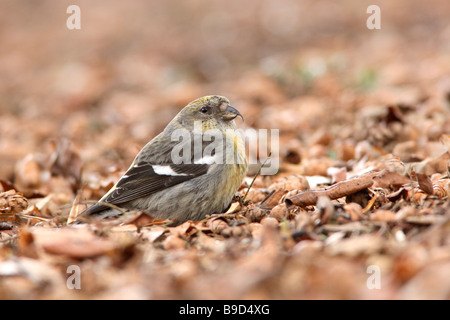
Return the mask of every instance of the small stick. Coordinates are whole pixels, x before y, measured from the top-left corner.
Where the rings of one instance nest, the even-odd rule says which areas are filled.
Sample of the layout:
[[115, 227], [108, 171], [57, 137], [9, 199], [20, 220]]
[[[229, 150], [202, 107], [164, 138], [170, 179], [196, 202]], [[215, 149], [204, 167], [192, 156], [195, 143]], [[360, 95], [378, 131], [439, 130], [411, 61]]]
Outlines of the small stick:
[[270, 151], [268, 156], [259, 168], [258, 171], [255, 176], [252, 180], [251, 183], [248, 188], [245, 195], [244, 196], [241, 202], [242, 205], [245, 205], [245, 199], [247, 196], [251, 188], [252, 187], [255, 180], [260, 173], [262, 169], [262, 168], [266, 163], [269, 158], [270, 158], [272, 151]]

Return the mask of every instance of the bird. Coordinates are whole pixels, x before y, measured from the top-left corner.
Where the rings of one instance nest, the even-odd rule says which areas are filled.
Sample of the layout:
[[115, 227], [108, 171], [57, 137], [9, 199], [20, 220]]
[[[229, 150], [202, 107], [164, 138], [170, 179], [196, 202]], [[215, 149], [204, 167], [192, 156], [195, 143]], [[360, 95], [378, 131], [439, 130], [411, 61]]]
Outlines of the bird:
[[83, 211], [80, 215], [80, 220], [95, 218], [99, 219], [114, 218], [135, 210], [142, 211], [156, 219], [169, 220], [168, 226], [176, 226], [188, 220], [197, 221], [204, 219], [207, 215], [224, 212], [230, 205], [246, 174], [247, 164], [244, 141], [235, 124], [235, 117], [245, 120], [239, 111], [230, 105], [230, 101], [225, 96], [211, 95], [199, 98], [187, 104], [168, 124], [163, 131], [147, 143], [138, 153], [128, 169], [112, 188], [96, 203]]

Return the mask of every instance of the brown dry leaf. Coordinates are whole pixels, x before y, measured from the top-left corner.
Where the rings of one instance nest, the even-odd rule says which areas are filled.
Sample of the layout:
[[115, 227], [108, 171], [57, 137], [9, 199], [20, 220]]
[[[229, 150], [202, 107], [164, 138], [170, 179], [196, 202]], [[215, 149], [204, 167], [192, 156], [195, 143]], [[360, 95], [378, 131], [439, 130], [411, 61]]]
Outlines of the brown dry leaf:
[[295, 225], [295, 231], [299, 231], [302, 233], [308, 233], [313, 231], [314, 227], [314, 222], [311, 216], [305, 212], [301, 212], [295, 216], [295, 221], [294, 219]]
[[33, 154], [28, 154], [26, 157], [16, 163], [15, 170], [15, 176], [16, 178], [15, 183], [19, 188], [21, 190], [25, 190], [38, 187], [40, 183], [42, 170], [40, 163], [38, 162]]
[[118, 244], [113, 243], [111, 240], [97, 238], [91, 231], [88, 226], [81, 225], [83, 226], [71, 227], [66, 227], [54, 230], [49, 228], [44, 229], [40, 228], [34, 228], [29, 230], [33, 236], [37, 247], [41, 248], [46, 252], [51, 254], [67, 256], [76, 259], [94, 258], [102, 255], [112, 253]]
[[289, 148], [283, 151], [283, 158], [284, 162], [292, 164], [299, 164], [301, 161], [301, 155], [299, 151], [295, 148]]
[[450, 151], [450, 135], [448, 134], [442, 134], [439, 140], [447, 149], [447, 152]]
[[385, 188], [389, 188], [393, 190], [396, 190], [401, 187], [405, 185], [407, 185], [411, 183], [410, 179], [396, 172], [387, 171], [383, 171], [379, 176], [374, 177], [374, 183], [375, 181], [374, 187]]
[[274, 190], [261, 202], [259, 206], [263, 209], [271, 209], [277, 205], [278, 205], [283, 196], [285, 192], [285, 189], [277, 189], [279, 190]]
[[412, 176], [416, 178], [418, 182], [420, 189], [426, 193], [430, 195], [434, 194], [433, 189], [433, 184], [431, 180], [426, 174], [416, 173], [414, 171], [410, 174], [412, 174]]
[[423, 267], [423, 269], [413, 276], [411, 280], [407, 283], [399, 290], [398, 297], [399, 299], [412, 300], [437, 300], [448, 300], [450, 296], [449, 292], [450, 290], [450, 278], [448, 275], [448, 270], [450, 270], [450, 262], [444, 261], [441, 263], [434, 263]]
[[351, 257], [355, 257], [361, 255], [371, 255], [376, 253], [380, 251], [384, 246], [384, 242], [381, 236], [372, 234], [367, 234], [365, 235], [357, 236], [340, 240], [325, 247], [326, 252], [332, 255], [343, 255]]
[[399, 210], [396, 214], [395, 220], [398, 221], [404, 220], [406, 218], [410, 216], [418, 215], [418, 211], [415, 207], [411, 206], [406, 206]]
[[345, 199], [346, 203], [349, 203], [353, 202], [358, 204], [365, 208], [364, 209], [363, 213], [367, 213], [374, 205], [378, 198], [378, 193], [373, 194], [371, 198], [371, 194], [368, 189], [363, 189], [358, 191], [351, 194], [347, 195]]
[[401, 252], [394, 258], [392, 267], [393, 273], [397, 280], [401, 282], [405, 282], [412, 278], [426, 263], [429, 257], [426, 248], [423, 246], [415, 244], [415, 245], [408, 248]]
[[0, 178], [0, 192], [5, 192], [13, 189], [16, 190], [18, 189], [10, 182], [5, 180], [1, 180]]
[[368, 233], [372, 230], [368, 226], [362, 223], [357, 221], [358, 222], [351, 222], [339, 225], [337, 224], [326, 224], [321, 227], [322, 228], [324, 232], [344, 232], [351, 233], [353, 232], [358, 234], [361, 233]]
[[415, 188], [408, 191], [408, 196], [407, 198], [412, 200], [413, 202], [418, 204], [420, 205], [424, 205], [425, 201], [429, 198], [429, 195], [426, 193], [422, 192], [422, 190], [417, 188]]
[[369, 172], [358, 177], [339, 182], [329, 187], [324, 189], [310, 190], [302, 192], [296, 195], [291, 196], [285, 199], [285, 202], [289, 208], [295, 205], [304, 207], [310, 205], [315, 205], [317, 201], [320, 196], [326, 196], [333, 200], [338, 199], [345, 196], [349, 196], [359, 192], [362, 192], [366, 189], [372, 186], [374, 176], [378, 176], [378, 172]]
[[213, 217], [215, 218], [208, 219], [206, 223], [206, 226], [210, 228], [213, 233], [216, 233], [220, 234], [224, 229], [228, 227], [228, 223], [223, 219], [219, 217]]
[[196, 245], [199, 249], [206, 250], [217, 253], [223, 252], [226, 250], [226, 246], [225, 242], [219, 240], [214, 237], [209, 236], [202, 232], [199, 232], [195, 240]]
[[402, 198], [405, 199], [409, 198], [409, 194], [407, 189], [402, 187], [396, 191], [393, 192], [387, 195], [386, 194], [386, 199], [387, 199], [392, 202], [395, 202]]
[[154, 224], [159, 224], [160, 221], [156, 221], [152, 216], [142, 211], [125, 218], [127, 219], [122, 222], [125, 224], [132, 224], [136, 226], [138, 231], [139, 232], [142, 227], [150, 226]]
[[262, 224], [260, 225], [270, 225], [275, 228], [279, 226], [279, 221], [275, 217], [267, 216], [262, 219], [260, 223]]
[[332, 167], [334, 163], [331, 159], [325, 159], [317, 159], [306, 161], [305, 161], [303, 174], [306, 176], [326, 176], [328, 168]]
[[230, 207], [226, 212], [225, 214], [230, 214], [235, 213], [239, 211], [240, 211], [241, 207], [241, 206], [239, 202], [236, 202], [232, 203]]
[[[14, 259], [8, 260], [0, 263], [0, 275], [4, 280], [8, 277], [14, 277], [17, 279], [20, 277], [25, 277], [39, 286], [60, 287], [66, 287], [64, 276], [60, 273], [59, 268], [47, 262], [26, 257], [17, 257]], [[16, 282], [17, 286], [12, 290], [19, 292], [23, 289], [19, 282]], [[26, 289], [30, 290], [32, 286], [31, 286]]]
[[29, 227], [22, 227], [19, 232], [18, 245], [19, 250], [21, 254], [21, 255], [32, 258], [36, 259], [38, 256], [39, 250], [35, 242], [35, 238], [31, 231]]
[[438, 197], [441, 198], [449, 197], [450, 195], [450, 179], [440, 179], [433, 184], [433, 194]]
[[417, 215], [413, 216], [409, 216], [405, 218], [405, 221], [409, 223], [420, 225], [431, 225], [435, 224], [440, 223], [446, 220], [447, 219], [443, 216], [435, 215]]
[[394, 212], [387, 210], [382, 210], [380, 209], [370, 214], [370, 219], [371, 221], [386, 222], [391, 222], [396, 220], [396, 215]]
[[99, 239], [88, 241], [84, 241], [79, 239], [75, 241], [57, 241], [54, 243], [46, 243], [42, 246], [44, 251], [49, 254], [60, 255], [68, 257], [75, 259], [88, 259], [98, 257], [109, 253], [113, 251], [115, 247], [113, 243], [107, 240]]
[[394, 106], [390, 105], [392, 106], [388, 106], [387, 111], [388, 111], [383, 120], [388, 124], [392, 122], [404, 122], [402, 113], [398, 106]]
[[270, 213], [270, 211], [266, 209], [261, 208], [258, 206], [255, 206], [247, 208], [243, 214], [250, 222], [259, 222], [259, 221]]
[[177, 236], [172, 234], [173, 235], [169, 235], [163, 242], [164, 248], [166, 250], [170, 250], [185, 249], [186, 247], [186, 241], [181, 238]]
[[345, 167], [341, 168], [332, 167], [328, 168], [327, 173], [332, 179], [331, 181], [333, 184], [339, 182], [343, 181], [347, 179], [347, 171]]
[[251, 235], [251, 230], [247, 224], [244, 224], [240, 225], [233, 225], [225, 228], [219, 233], [225, 237], [238, 237], [236, 238], [245, 237], [250, 237]]
[[351, 221], [359, 221], [364, 216], [363, 213], [363, 209], [359, 204], [352, 202], [350, 203], [346, 203], [343, 207], [345, 211], [349, 216]]
[[325, 224], [326, 223], [333, 217], [335, 210], [334, 206], [331, 200], [328, 196], [319, 196], [316, 205], [321, 223]]
[[[253, 203], [258, 203], [265, 199], [267, 195], [267, 194], [258, 189], [253, 188], [251, 189], [250, 189], [247, 195], [246, 200], [250, 200]], [[245, 195], [247, 191], [247, 189], [243, 189], [242, 192], [243, 195]]]
[[260, 281], [265, 278], [275, 270], [276, 270], [283, 260], [281, 251], [282, 245], [281, 238], [277, 228], [271, 224], [264, 224], [261, 233], [261, 244], [256, 251], [239, 261], [237, 267], [240, 271], [235, 273], [235, 277], [232, 282], [236, 285], [239, 285], [240, 290], [247, 288]]
[[310, 189], [310, 187], [308, 181], [305, 176], [299, 175], [289, 175], [289, 176], [278, 179], [267, 188], [270, 190], [280, 190], [284, 191], [301, 190], [301, 191]]
[[69, 213], [69, 216], [67, 220], [67, 225], [70, 225], [76, 221], [81, 212], [87, 208], [87, 205], [82, 203], [81, 203], [80, 199], [81, 201], [82, 192], [79, 192], [75, 198], [73, 202], [73, 204]]
[[151, 243], [152, 243], [157, 240], [165, 233], [168, 231], [167, 228], [162, 227], [158, 226], [153, 226], [150, 228], [145, 228], [141, 229], [142, 237], [142, 238], [147, 240]]
[[67, 178], [71, 181], [74, 191], [78, 189], [80, 185], [82, 169], [82, 162], [80, 157], [77, 152], [74, 151], [72, 144], [68, 139], [62, 138], [56, 141], [52, 141], [52, 146], [54, 150], [51, 156], [50, 161], [50, 170], [52, 175], [61, 175]]
[[21, 193], [17, 193], [15, 190], [11, 189], [11, 190], [4, 192], [0, 193], [0, 214], [11, 214], [20, 213], [28, 207], [28, 201]]
[[272, 208], [269, 215], [275, 218], [279, 221], [280, 221], [287, 218], [289, 211], [285, 203], [281, 203]]
[[182, 224], [175, 227], [172, 227], [168, 229], [171, 234], [181, 238], [181, 239], [185, 239], [195, 234], [198, 230], [196, 225], [191, 221], [187, 221]]

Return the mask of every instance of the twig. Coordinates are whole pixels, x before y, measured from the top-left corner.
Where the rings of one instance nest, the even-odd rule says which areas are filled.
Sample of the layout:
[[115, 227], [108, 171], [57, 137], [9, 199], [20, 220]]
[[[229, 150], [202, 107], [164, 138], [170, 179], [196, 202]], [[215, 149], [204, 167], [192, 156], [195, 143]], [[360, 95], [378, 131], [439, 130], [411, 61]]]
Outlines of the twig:
[[242, 200], [241, 201], [241, 205], [246, 205], [245, 200], [258, 175], [259, 175], [262, 169], [270, 157], [272, 152], [273, 151], [270, 151], [267, 158], [266, 158], [262, 164], [259, 168], [258, 171], [255, 176], [252, 180]]

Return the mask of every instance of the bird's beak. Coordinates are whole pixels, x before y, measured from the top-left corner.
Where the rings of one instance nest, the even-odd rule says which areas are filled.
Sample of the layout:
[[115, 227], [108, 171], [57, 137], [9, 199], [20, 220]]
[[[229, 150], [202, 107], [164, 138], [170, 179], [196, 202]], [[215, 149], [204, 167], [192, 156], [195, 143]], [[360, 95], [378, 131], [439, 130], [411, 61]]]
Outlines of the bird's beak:
[[228, 105], [224, 112], [221, 114], [220, 118], [225, 121], [230, 121], [234, 119], [238, 116], [239, 116], [244, 120], [243, 116], [242, 116], [238, 110], [233, 107], [229, 105]]

